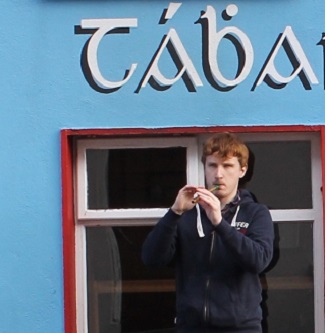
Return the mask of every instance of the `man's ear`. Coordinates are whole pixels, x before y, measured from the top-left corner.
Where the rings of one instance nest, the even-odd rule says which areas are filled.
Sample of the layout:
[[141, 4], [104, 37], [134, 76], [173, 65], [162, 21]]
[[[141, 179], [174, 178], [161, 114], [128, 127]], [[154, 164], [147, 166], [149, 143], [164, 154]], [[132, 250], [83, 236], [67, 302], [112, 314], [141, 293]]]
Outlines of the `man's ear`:
[[241, 168], [241, 172], [239, 178], [240, 178], [244, 177], [247, 171], [248, 167], [247, 165], [242, 167]]

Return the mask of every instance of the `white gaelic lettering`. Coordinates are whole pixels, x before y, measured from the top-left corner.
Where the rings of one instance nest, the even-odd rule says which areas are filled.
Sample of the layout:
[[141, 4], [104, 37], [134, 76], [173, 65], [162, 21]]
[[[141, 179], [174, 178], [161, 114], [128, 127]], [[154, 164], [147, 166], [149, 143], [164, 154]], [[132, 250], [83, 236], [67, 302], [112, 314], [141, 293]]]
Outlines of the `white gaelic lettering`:
[[[156, 81], [159, 85], [167, 87], [171, 86], [180, 79], [182, 75], [186, 73], [195, 86], [204, 86], [198, 74], [196, 69], [193, 64], [182, 43], [175, 29], [171, 29], [165, 37], [149, 69], [145, 74], [144, 78], [141, 85], [141, 88], [144, 88], [151, 77]], [[158, 65], [159, 60], [164, 50], [167, 46], [170, 41], [179, 59], [183, 66], [179, 71], [175, 77], [171, 78], [166, 78], [161, 72]]]
[[180, 7], [183, 4], [181, 3], [170, 3], [166, 14], [165, 17], [166, 20], [171, 19]]
[[119, 88], [127, 82], [130, 78], [134, 72], [137, 66], [137, 63], [132, 64], [130, 68], [127, 72], [126, 77], [120, 81], [111, 81], [104, 78], [100, 71], [98, 63], [98, 49], [101, 39], [109, 32], [114, 29], [119, 28], [137, 27], [137, 18], [123, 18], [121, 19], [86, 19], [81, 21], [81, 27], [84, 29], [93, 29], [97, 28], [98, 30], [91, 36], [87, 51], [87, 59], [90, 69], [93, 78], [98, 85], [103, 88], [108, 89], [115, 89]]
[[[279, 84], [279, 83], [286, 84], [293, 80], [302, 70], [309, 81], [313, 84], [318, 84], [319, 82], [313, 71], [311, 66], [303, 50], [301, 45], [297, 39], [291, 27], [292, 26], [286, 26], [284, 33], [281, 36], [268, 62], [260, 76], [255, 86], [259, 86], [263, 81], [267, 75], [275, 82]], [[274, 60], [285, 39], [287, 40], [292, 51], [299, 63], [298, 69], [297, 67], [290, 76], [285, 77], [279, 74], [275, 67]]]
[[[207, 19], [208, 21], [209, 36], [208, 45], [208, 58], [211, 74], [216, 81], [228, 87], [232, 87], [237, 85], [246, 79], [252, 68], [254, 59], [254, 54], [252, 45], [247, 35], [239, 29], [233, 26], [229, 26], [224, 28], [217, 32], [216, 15], [215, 9], [211, 6], [207, 6], [207, 11], [200, 17], [203, 19]], [[231, 35], [237, 38], [240, 45], [244, 53], [244, 62], [243, 67], [237, 77], [231, 80], [228, 79], [223, 76], [219, 68], [217, 61], [217, 55], [218, 47], [222, 39], [227, 35]], [[234, 15], [236, 15], [238, 11], [237, 8], [234, 8]]]
[[229, 17], [233, 17], [233, 16], [237, 15], [238, 11], [238, 6], [237, 6], [234, 4], [229, 4], [226, 8], [226, 12]]

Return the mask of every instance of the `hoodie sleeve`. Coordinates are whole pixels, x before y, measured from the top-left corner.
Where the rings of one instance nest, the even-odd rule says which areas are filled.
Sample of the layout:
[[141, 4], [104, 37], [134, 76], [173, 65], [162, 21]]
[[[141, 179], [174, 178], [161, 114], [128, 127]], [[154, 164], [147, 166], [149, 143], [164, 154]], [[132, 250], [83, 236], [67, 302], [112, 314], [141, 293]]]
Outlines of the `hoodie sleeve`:
[[[242, 206], [238, 217], [238, 221], [243, 221], [249, 223], [249, 226], [245, 235], [237, 230], [237, 229], [233, 227], [224, 219], [221, 222], [216, 228], [216, 231], [219, 235], [226, 246], [237, 262], [245, 269], [257, 273], [262, 272], [269, 264], [272, 258], [273, 252], [273, 248], [274, 232], [272, 219], [269, 211], [264, 205], [254, 204], [256, 205], [251, 205], [243, 211]], [[252, 210], [253, 214], [248, 213]]]
[[161, 218], [147, 237], [143, 244], [142, 251], [142, 259], [145, 265], [158, 267], [166, 265], [170, 263], [174, 257], [176, 250], [177, 228], [177, 223], [181, 216], [174, 213], [170, 208], [169, 211]]

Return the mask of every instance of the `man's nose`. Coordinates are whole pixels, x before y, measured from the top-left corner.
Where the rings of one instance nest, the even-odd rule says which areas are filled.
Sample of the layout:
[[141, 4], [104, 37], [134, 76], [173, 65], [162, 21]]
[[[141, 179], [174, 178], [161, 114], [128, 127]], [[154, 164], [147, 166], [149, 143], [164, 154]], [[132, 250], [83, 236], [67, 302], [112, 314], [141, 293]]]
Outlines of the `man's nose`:
[[221, 178], [223, 175], [223, 170], [222, 166], [218, 166], [216, 172], [216, 176], [217, 178]]

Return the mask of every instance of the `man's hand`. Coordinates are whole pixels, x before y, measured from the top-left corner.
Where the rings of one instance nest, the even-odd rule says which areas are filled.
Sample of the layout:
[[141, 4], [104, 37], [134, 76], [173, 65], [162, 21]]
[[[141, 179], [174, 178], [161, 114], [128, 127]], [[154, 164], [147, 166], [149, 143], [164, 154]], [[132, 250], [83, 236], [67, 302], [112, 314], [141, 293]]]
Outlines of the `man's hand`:
[[197, 192], [196, 192], [199, 197], [198, 203], [203, 207], [208, 217], [214, 226], [215, 226], [221, 223], [222, 218], [221, 209], [221, 204], [218, 198], [213, 193], [208, 190], [204, 188], [197, 188]]
[[194, 195], [196, 192], [198, 188], [195, 186], [189, 185], [187, 185], [182, 188], [179, 191], [175, 201], [172, 207], [171, 208], [176, 214], [181, 215], [186, 211], [191, 209], [195, 206], [192, 202]]

